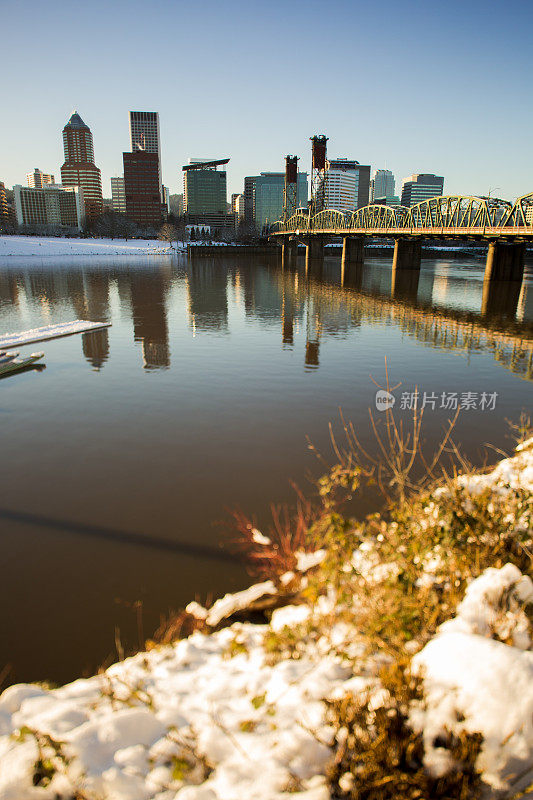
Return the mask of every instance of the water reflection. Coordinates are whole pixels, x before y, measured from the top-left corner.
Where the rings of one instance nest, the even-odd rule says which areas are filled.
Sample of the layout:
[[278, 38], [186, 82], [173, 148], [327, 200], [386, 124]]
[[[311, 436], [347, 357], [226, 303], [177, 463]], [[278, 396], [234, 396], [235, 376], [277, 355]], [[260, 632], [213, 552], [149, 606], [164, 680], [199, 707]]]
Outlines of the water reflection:
[[[515, 420], [530, 403], [531, 385], [517, 377], [533, 379], [533, 302], [531, 277], [519, 287], [483, 287], [483, 269], [477, 262], [425, 261], [418, 274], [393, 274], [390, 260], [377, 258], [340, 270], [340, 259], [327, 257], [321, 270], [283, 270], [268, 258], [195, 258], [193, 262], [146, 259], [131, 262], [95, 259], [44, 266], [18, 262], [16, 266], [0, 267], [0, 330], [16, 331], [78, 317], [113, 322], [110, 330], [66, 338], [46, 345], [47, 369], [42, 374], [13, 376], [1, 382], [3, 507], [0, 511], [1, 560], [0, 604], [11, 609], [0, 645], [0, 664], [14, 663], [13, 679], [71, 679], [88, 663], [93, 670], [113, 648], [115, 624], [126, 624], [117, 619], [115, 599], [144, 599], [147, 631], [156, 629], [161, 613], [187, 604], [196, 594], [200, 599], [242, 587], [249, 580], [229, 556], [220, 553], [221, 527], [228, 507], [241, 506], [265, 521], [270, 503], [290, 500], [289, 479], [304, 487], [306, 474], [313, 469], [305, 443], [308, 435], [325, 455], [330, 444], [328, 426], [341, 408], [364, 436], [375, 388], [368, 375], [382, 376], [385, 353], [395, 376], [411, 386], [422, 379], [432, 391], [501, 391], [495, 414], [466, 415], [457, 436], [472, 462], [484, 463], [479, 442], [489, 440], [497, 447], [506, 447], [505, 417]], [[442, 417], [428, 414], [428, 435], [440, 441]], [[51, 629], [36, 624], [24, 638], [38, 608], [55, 622]], [[66, 654], [63, 642], [74, 635], [75, 641]], [[25, 570], [7, 568], [24, 562]], [[39, 403], [33, 389], [39, 380]]]
[[188, 266], [186, 274], [188, 301], [189, 324], [193, 332], [200, 331], [207, 331], [226, 332], [228, 327], [227, 274], [214, 259], [195, 259]]
[[[392, 323], [430, 346], [453, 350], [486, 349], [495, 353], [496, 360], [530, 379], [533, 329], [533, 285], [527, 277], [522, 283], [473, 280], [463, 265], [440, 261], [431, 269], [393, 271], [385, 259], [376, 259], [365, 264], [339, 264], [331, 258], [283, 270], [267, 260], [263, 266], [250, 267], [216, 258], [196, 258], [184, 267], [173, 267], [168, 263], [129, 270], [114, 266], [94, 268], [84, 265], [79, 268], [0, 270], [0, 302], [3, 308], [29, 307], [40, 312], [42, 323], [70, 317], [64, 306], [70, 306], [74, 317], [104, 322], [111, 320], [110, 293], [113, 284], [121, 310], [132, 319], [134, 341], [142, 343], [142, 365], [147, 370], [170, 368], [171, 360], [168, 308], [178, 302], [174, 293], [182, 286], [186, 292], [189, 329], [195, 334], [230, 332], [228, 286], [233, 286], [236, 306], [243, 305], [245, 317], [261, 325], [279, 325], [283, 348], [293, 349], [299, 331], [305, 333], [304, 369], [317, 369], [321, 364], [321, 342], [327, 336], [345, 336], [363, 323]], [[107, 329], [81, 336], [83, 355], [94, 370], [100, 370], [110, 357], [109, 333]]]
[[130, 281], [130, 298], [135, 340], [142, 342], [143, 364], [145, 369], [169, 368], [170, 364], [170, 353], [167, 318], [166, 299], [170, 284], [170, 277], [157, 269], [151, 274], [133, 272]]
[[[110, 320], [109, 309], [109, 277], [104, 273], [86, 275], [84, 298], [85, 306], [80, 318], [101, 322], [106, 322]], [[91, 333], [82, 335], [82, 349], [84, 355], [94, 369], [99, 370], [108, 358], [109, 354], [109, 332], [106, 328]]]

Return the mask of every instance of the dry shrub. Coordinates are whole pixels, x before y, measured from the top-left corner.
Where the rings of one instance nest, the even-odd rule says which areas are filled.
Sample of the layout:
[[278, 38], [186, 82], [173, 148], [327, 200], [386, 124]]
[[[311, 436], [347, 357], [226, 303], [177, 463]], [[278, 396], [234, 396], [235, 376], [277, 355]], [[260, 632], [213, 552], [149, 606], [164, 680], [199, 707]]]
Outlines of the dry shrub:
[[186, 638], [196, 631], [201, 630], [205, 630], [206, 626], [204, 620], [198, 618], [184, 610], [173, 612], [166, 617], [161, 619], [160, 625], [153, 635], [152, 639], [147, 641], [146, 644], [148, 650], [159, 644], [169, 644], [181, 639]]
[[[438, 746], [447, 750], [453, 765], [446, 775], [440, 777], [432, 776], [424, 766], [424, 743], [421, 735], [413, 732], [408, 723], [409, 708], [412, 702], [422, 702], [422, 685], [420, 679], [411, 675], [405, 662], [399, 662], [382, 670], [381, 683], [387, 695], [381, 706], [375, 708], [370, 694], [358, 696], [348, 695], [338, 701], [330, 703], [329, 712], [331, 721], [335, 728], [344, 732], [335, 757], [328, 771], [328, 779], [334, 796], [358, 800], [474, 800], [482, 796], [484, 785], [475, 765], [482, 745], [482, 735], [462, 733], [459, 737], [448, 733], [439, 738]], [[347, 773], [352, 780], [346, 781]]]
[[297, 561], [296, 553], [312, 551], [316, 549], [311, 540], [309, 533], [318, 516], [317, 511], [309, 501], [299, 494], [295, 509], [291, 509], [287, 506], [271, 506], [272, 521], [267, 530], [265, 539], [257, 528], [255, 518], [249, 517], [240, 509], [232, 512], [237, 535], [231, 542], [232, 547], [244, 556], [250, 575], [264, 579], [277, 579], [281, 575], [296, 568]]

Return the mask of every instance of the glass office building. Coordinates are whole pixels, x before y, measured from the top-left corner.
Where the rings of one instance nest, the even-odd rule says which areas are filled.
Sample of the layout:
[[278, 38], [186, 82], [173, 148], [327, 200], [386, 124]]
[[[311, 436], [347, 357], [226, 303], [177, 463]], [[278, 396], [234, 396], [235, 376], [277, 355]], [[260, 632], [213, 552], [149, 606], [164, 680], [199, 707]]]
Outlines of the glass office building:
[[[282, 218], [284, 199], [285, 173], [264, 172], [257, 176], [250, 176], [245, 179], [245, 204], [248, 199], [249, 214], [256, 228], [260, 230], [264, 227], [272, 224]], [[308, 192], [307, 173], [299, 172], [297, 180], [297, 207], [307, 206]]]

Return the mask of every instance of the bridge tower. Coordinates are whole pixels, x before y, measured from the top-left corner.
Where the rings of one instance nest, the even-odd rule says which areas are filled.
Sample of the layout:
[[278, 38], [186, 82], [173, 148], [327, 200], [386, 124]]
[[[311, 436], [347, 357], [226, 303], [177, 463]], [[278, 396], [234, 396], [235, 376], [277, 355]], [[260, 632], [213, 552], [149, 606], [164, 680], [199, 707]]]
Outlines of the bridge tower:
[[324, 209], [325, 205], [327, 172], [326, 167], [326, 153], [328, 137], [322, 134], [311, 137], [312, 149], [311, 182], [311, 191], [310, 212], [311, 216], [318, 213]]
[[287, 155], [285, 159], [285, 175], [284, 196], [283, 219], [287, 220], [296, 212], [297, 206], [297, 189], [298, 167], [298, 156]]

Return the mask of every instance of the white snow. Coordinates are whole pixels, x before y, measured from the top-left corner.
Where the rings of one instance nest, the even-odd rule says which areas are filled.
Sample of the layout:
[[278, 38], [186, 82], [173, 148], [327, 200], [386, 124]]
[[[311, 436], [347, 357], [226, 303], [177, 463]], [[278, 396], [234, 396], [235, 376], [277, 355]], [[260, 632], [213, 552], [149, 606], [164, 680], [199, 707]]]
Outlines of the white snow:
[[456, 617], [441, 626], [441, 632], [464, 632], [504, 640], [512, 639], [514, 646], [527, 651], [530, 647], [529, 623], [522, 606], [533, 602], [533, 583], [529, 577], [522, 574], [518, 568], [509, 562], [501, 569], [489, 568], [467, 588], [465, 597], [458, 607]]
[[312, 611], [308, 605], [290, 605], [276, 610], [273, 612], [270, 624], [272, 629], [277, 632], [281, 630], [285, 627], [290, 627], [296, 624], [300, 624], [306, 621], [310, 618]]
[[48, 238], [33, 236], [0, 236], [0, 259], [4, 257], [48, 257], [78, 255], [138, 255], [167, 254], [172, 252], [169, 243], [161, 240], [115, 239]]
[[415, 665], [424, 670], [427, 709], [413, 712], [412, 719], [415, 729], [423, 731], [427, 756], [427, 765], [438, 773], [442, 767], [443, 749], [434, 746], [435, 738], [446, 729], [453, 732], [465, 731], [482, 733], [484, 740], [479, 765], [484, 771], [484, 780], [502, 788], [504, 775], [519, 764], [522, 770], [533, 764], [533, 654], [481, 636], [457, 632], [438, 634], [413, 660]]
[[[442, 625], [437, 636], [413, 659], [414, 668], [423, 674], [427, 707], [413, 711], [412, 718], [415, 729], [424, 732], [428, 766], [437, 773], [448, 764], [444, 749], [434, 746], [435, 739], [446, 730], [453, 732], [481, 732], [484, 740], [479, 765], [485, 772], [484, 779], [498, 788], [505, 788], [505, 777], [512, 769], [519, 772], [533, 765], [533, 655], [528, 621], [521, 606], [533, 602], [533, 582], [510, 563], [499, 569], [490, 568], [470, 584], [454, 618]], [[513, 640], [513, 645], [497, 641], [494, 637]]]
[[44, 326], [21, 332], [7, 333], [0, 335], [0, 348], [9, 348], [52, 339], [79, 333], [92, 331], [107, 327], [110, 327], [111, 323], [93, 322], [85, 320], [77, 320], [70, 322], [66, 322]]
[[252, 535], [252, 539], [255, 543], [260, 545], [267, 546], [271, 545], [272, 543], [271, 539], [265, 536], [258, 530], [254, 528], [251, 533]]
[[305, 572], [318, 565], [323, 561], [326, 555], [326, 551], [321, 549], [310, 553], [301, 551], [295, 553], [297, 563], [296, 567], [299, 572]]
[[[242, 797], [252, 800], [276, 800], [285, 796], [300, 800], [326, 800], [329, 796], [322, 773], [331, 755], [332, 731], [325, 723], [323, 699], [340, 690], [351, 672], [329, 656], [267, 664], [261, 644], [265, 626], [236, 624], [212, 635], [196, 634], [178, 644], [140, 654], [108, 669], [107, 673], [54, 690], [16, 686], [8, 688], [0, 699], [0, 764], [0, 799], [40, 798], [48, 800], [77, 789], [91, 796], [104, 796], [110, 800], [146, 799], [169, 800], [235, 800]], [[35, 737], [23, 727], [47, 732], [64, 742], [64, 753], [72, 759], [67, 765], [56, 760], [57, 772], [47, 787], [32, 787], [32, 776], [37, 754]], [[232, 639], [237, 639], [245, 650], [231, 658], [227, 655]], [[176, 763], [186, 766], [175, 772]]]
[[271, 580], [261, 583], [255, 584], [243, 591], [231, 594], [227, 594], [223, 597], [215, 602], [208, 612], [206, 619], [207, 624], [213, 627], [217, 626], [221, 621], [237, 611], [247, 608], [252, 602], [266, 595], [274, 595], [278, 593], [275, 585]]

